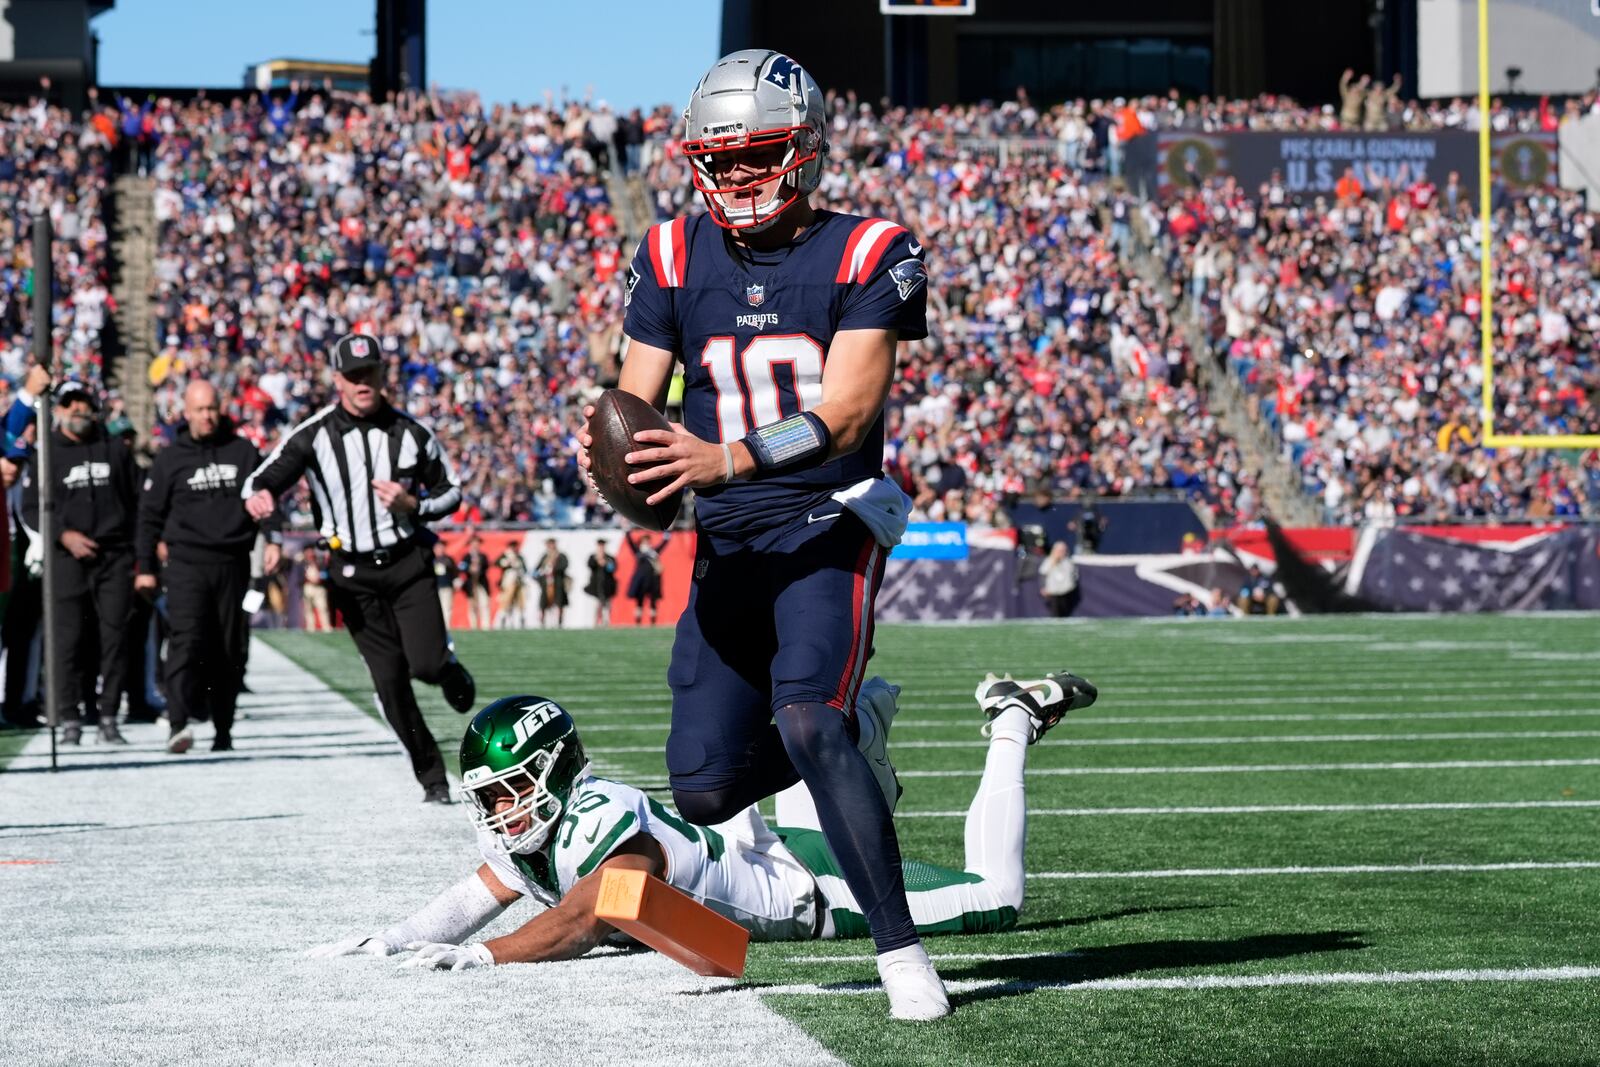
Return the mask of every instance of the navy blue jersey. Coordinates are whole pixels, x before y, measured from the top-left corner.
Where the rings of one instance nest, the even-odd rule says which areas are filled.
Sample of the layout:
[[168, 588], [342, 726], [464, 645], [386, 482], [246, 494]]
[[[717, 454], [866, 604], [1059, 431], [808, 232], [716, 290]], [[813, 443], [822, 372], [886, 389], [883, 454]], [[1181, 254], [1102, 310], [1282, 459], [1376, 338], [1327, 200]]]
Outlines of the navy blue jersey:
[[[735, 442], [754, 429], [814, 407], [822, 400], [822, 372], [833, 337], [843, 329], [893, 329], [902, 340], [926, 337], [926, 275], [921, 244], [905, 228], [886, 220], [819, 211], [813, 224], [785, 249], [765, 253], [737, 252], [709, 216], [700, 215], [651, 227], [636, 253], [627, 278], [625, 333], [636, 341], [673, 352], [685, 365], [684, 424], [693, 435], [710, 442]], [[702, 530], [741, 542], [789, 522], [838, 490], [882, 473], [884, 431], [882, 414], [857, 452], [788, 476], [698, 490], [696, 508]]]

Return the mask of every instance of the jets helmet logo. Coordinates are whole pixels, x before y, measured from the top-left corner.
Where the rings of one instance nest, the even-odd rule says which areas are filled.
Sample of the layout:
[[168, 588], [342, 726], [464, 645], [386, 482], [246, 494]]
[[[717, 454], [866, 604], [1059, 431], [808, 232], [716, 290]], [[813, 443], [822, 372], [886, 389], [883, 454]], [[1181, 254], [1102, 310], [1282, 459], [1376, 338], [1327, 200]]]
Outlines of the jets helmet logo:
[[896, 285], [901, 301], [906, 300], [926, 283], [927, 277], [926, 267], [920, 259], [909, 258], [899, 262], [890, 268], [889, 273]]
[[517, 747], [526, 743], [538, 729], [561, 714], [561, 709], [552, 702], [546, 701], [529, 708], [526, 714], [514, 724], [513, 733]]

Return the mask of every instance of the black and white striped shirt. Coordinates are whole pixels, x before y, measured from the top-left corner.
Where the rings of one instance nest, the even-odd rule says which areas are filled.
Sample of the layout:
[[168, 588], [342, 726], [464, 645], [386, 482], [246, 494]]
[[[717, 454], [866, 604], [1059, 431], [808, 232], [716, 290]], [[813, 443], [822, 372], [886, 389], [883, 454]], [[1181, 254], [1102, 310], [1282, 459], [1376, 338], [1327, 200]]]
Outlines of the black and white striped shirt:
[[[448, 517], [458, 508], [463, 495], [450, 463], [432, 431], [412, 417], [388, 404], [369, 418], [358, 418], [336, 403], [317, 412], [291, 430], [246, 481], [241, 494], [246, 498], [265, 488], [278, 497], [304, 475], [309, 486], [319, 533], [345, 551], [369, 552], [408, 541], [417, 533], [417, 522], [430, 522]], [[380, 504], [371, 483], [375, 480], [399, 482], [420, 499], [418, 509], [410, 515], [394, 514]]]

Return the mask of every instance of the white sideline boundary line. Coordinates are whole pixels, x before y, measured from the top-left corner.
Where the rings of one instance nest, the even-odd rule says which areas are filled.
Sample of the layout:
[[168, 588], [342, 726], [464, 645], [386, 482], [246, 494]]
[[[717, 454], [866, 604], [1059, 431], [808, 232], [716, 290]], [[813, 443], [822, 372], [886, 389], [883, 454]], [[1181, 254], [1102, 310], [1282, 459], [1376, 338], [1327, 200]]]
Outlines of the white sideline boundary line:
[[1238, 877], [1401, 873], [1480, 873], [1541, 870], [1581, 870], [1600, 869], [1600, 861], [1519, 861], [1515, 862], [1484, 864], [1450, 864], [1309, 866], [1236, 868], [1189, 868], [1160, 870], [1061, 872], [1029, 872], [1026, 878], [1040, 880], [1158, 879], [1188, 877]]
[[[951, 992], [995, 991], [1022, 992], [1049, 990], [1084, 992], [1237, 989], [1312, 986], [1370, 985], [1489, 982], [1540, 982], [1593, 980], [1600, 977], [1600, 966], [1559, 966], [1539, 968], [1509, 968], [1366, 972], [1287, 973], [1259, 975], [1208, 974], [1174, 977], [1037, 981], [959, 980], [945, 983]], [[801, 984], [757, 989], [761, 996], [794, 995], [815, 996], [872, 994], [879, 991], [877, 984], [851, 983], [834, 985]]]
[[[1547, 800], [1543, 801], [1375, 803], [1367, 804], [1304, 804], [1205, 806], [1045, 808], [1028, 810], [1029, 817], [1048, 816], [1084, 817], [1110, 816], [1219, 815], [1255, 814], [1336, 813], [1567, 809], [1600, 809], [1600, 800]], [[910, 811], [901, 809], [895, 812], [895, 819], [912, 818], [966, 818], [968, 811]]]
[[[810, 1067], [841, 1062], [813, 1038], [758, 999], [691, 996], [717, 984], [649, 952], [451, 974], [399, 970], [400, 959], [307, 960], [301, 954], [313, 944], [377, 929], [411, 912], [478, 862], [466, 808], [423, 805], [405, 754], [380, 723], [263, 641], [251, 649], [250, 684], [233, 754], [168, 756], [161, 726], [128, 725], [129, 748], [83, 745], [55, 776], [35, 764], [0, 772], [0, 821], [20, 823], [0, 843], [0, 859], [41, 859], [50, 864], [0, 866], [0, 914], [7, 919], [26, 901], [49, 901], [5, 934], [28, 940], [29, 965], [0, 970], [0, 1043], [0, 1063], [62, 1067], [86, 1063], [248, 1065], [259, 1063], [337, 1063], [344, 1067], [391, 1067], [399, 1063], [504, 1062], [506, 1033], [518, 1034], [517, 1060], [621, 1065], [738, 1064], [748, 1057], [751, 1034], [762, 1034], [761, 1067]], [[480, 937], [509, 932], [538, 910], [523, 903], [496, 920]], [[481, 1018], [484, 1004], [498, 1004], [499, 1026], [460, 1027], [461, 1019]], [[47, 732], [29, 739], [29, 752], [48, 754]], [[360, 664], [347, 638], [339, 640], [352, 665]], [[115, 872], [116, 891], [107, 894], [104, 872]]]
[[[1177, 766], [1028, 768], [1028, 776], [1125, 775], [1168, 774], [1313, 772], [1348, 771], [1390, 771], [1570, 767], [1600, 766], [1600, 758], [1570, 759], [1474, 760], [1398, 762], [1355, 762], [1298, 764]], [[956, 770], [898, 771], [898, 777], [906, 778], [980, 777], [982, 767]]]

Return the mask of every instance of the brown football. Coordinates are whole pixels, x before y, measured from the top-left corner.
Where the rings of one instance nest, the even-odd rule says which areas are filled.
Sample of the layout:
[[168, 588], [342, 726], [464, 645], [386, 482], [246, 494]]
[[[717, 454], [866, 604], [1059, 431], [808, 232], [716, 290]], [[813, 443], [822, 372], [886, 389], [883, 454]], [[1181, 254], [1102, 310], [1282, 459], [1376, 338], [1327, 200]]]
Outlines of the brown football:
[[590, 449], [591, 475], [598, 491], [615, 512], [639, 526], [658, 531], [666, 530], [678, 515], [684, 494], [681, 490], [653, 506], [646, 503], [648, 496], [661, 488], [661, 481], [634, 484], [627, 481], [627, 475], [650, 465], [630, 465], [623, 459], [628, 453], [650, 447], [634, 442], [634, 434], [645, 429], [671, 429], [668, 420], [645, 400], [623, 390], [609, 389], [598, 400], [587, 427], [594, 441]]

